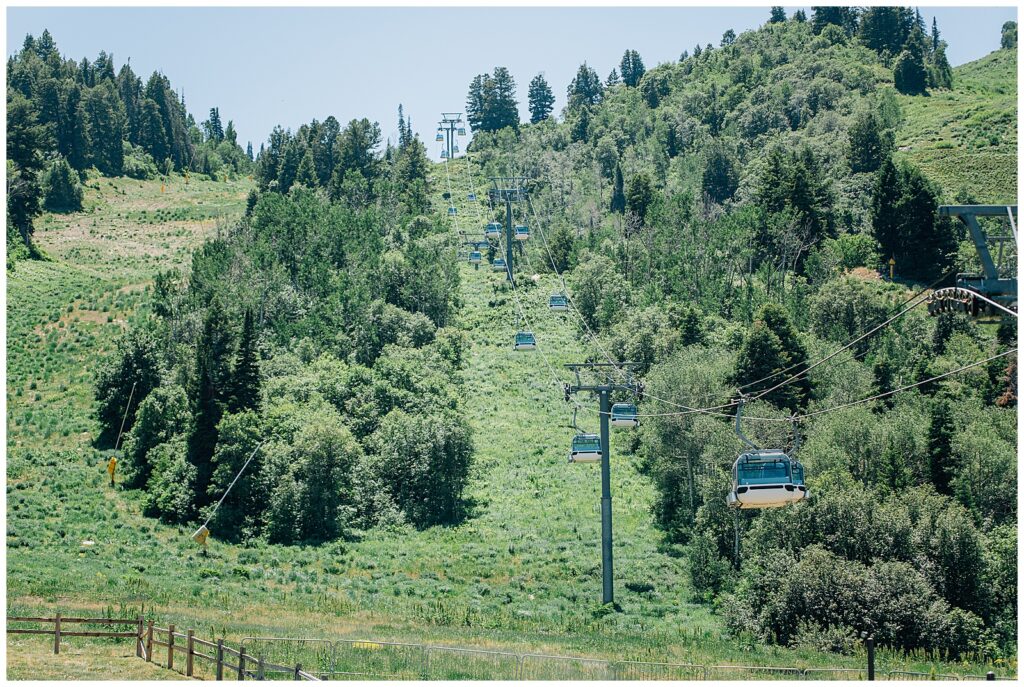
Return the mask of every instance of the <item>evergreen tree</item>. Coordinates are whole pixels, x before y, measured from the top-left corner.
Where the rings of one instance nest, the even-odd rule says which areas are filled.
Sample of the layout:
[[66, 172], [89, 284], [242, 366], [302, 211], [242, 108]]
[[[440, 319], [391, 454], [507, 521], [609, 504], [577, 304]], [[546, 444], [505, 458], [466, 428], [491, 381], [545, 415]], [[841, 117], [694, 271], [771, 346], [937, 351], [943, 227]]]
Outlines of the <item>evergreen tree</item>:
[[12, 237], [12, 229], [16, 229], [24, 245], [31, 247], [33, 228], [32, 220], [40, 212], [41, 190], [38, 176], [43, 168], [43, 159], [40, 151], [46, 138], [46, 129], [39, 125], [35, 110], [30, 101], [15, 91], [8, 91], [7, 108], [7, 205], [8, 243]]
[[733, 45], [736, 39], [736, 35], [734, 30], [730, 28], [724, 32], [720, 44], [721, 47], [727, 47]]
[[247, 142], [246, 155], [250, 161], [250, 162], [254, 161], [253, 149], [251, 141]]
[[54, 212], [73, 212], [80, 211], [82, 207], [83, 192], [77, 174], [63, 157], [58, 157], [51, 164], [44, 178], [45, 199], [44, 204], [47, 209]]
[[312, 154], [312, 150], [308, 147], [304, 147], [304, 151], [300, 160], [296, 173], [295, 182], [310, 188], [316, 188], [318, 180]]
[[702, 179], [702, 187], [705, 193], [713, 200], [718, 203], [722, 203], [732, 197], [738, 187], [739, 181], [739, 171], [733, 157], [723, 145], [718, 144], [711, 147], [705, 167]]
[[622, 81], [616, 68], [613, 68], [606, 79], [605, 84], [605, 89], [611, 88], [622, 83]]
[[[188, 460], [196, 469], [197, 501], [206, 495], [212, 469], [211, 461], [217, 442], [217, 427], [223, 415], [230, 388], [230, 356], [232, 340], [228, 321], [218, 298], [214, 297], [207, 309], [199, 339], [196, 345], [195, 371], [189, 395], [194, 418], [193, 429], [188, 442]], [[196, 504], [203, 505], [205, 500]]]
[[807, 20], [806, 14], [803, 9], [799, 9], [794, 13], [793, 18], [797, 23], [805, 23]]
[[105, 80], [101, 84], [87, 92], [84, 101], [86, 136], [90, 143], [89, 162], [107, 176], [118, 176], [122, 173], [124, 161], [124, 149], [123, 142], [126, 136], [123, 108], [112, 80]]
[[627, 50], [624, 54], [620, 63], [619, 69], [623, 82], [630, 87], [637, 87], [646, 70], [643, 62], [639, 54], [636, 50]]
[[530, 120], [533, 125], [549, 118], [553, 109], [555, 100], [552, 90], [546, 81], [542, 74], [538, 74], [530, 81], [528, 96], [529, 109], [531, 117]]
[[894, 136], [892, 131], [883, 128], [881, 121], [872, 109], [865, 109], [858, 113], [851, 125], [848, 133], [850, 144], [849, 162], [852, 171], [856, 173], [876, 171], [888, 157], [894, 144]]
[[906, 7], [884, 6], [873, 6], [865, 9], [861, 15], [859, 29], [860, 38], [866, 46], [881, 54], [898, 55], [903, 48], [915, 25], [915, 19], [913, 11]]
[[83, 170], [88, 166], [91, 144], [87, 132], [85, 111], [83, 107], [80, 87], [76, 84], [69, 84], [65, 93], [63, 103], [63, 112], [58, 127], [58, 149], [61, 154], [66, 156], [70, 165], [76, 170]]
[[920, 94], [926, 91], [929, 79], [925, 63], [925, 53], [926, 47], [923, 33], [915, 25], [912, 31], [894, 65], [894, 86], [903, 94]]
[[880, 245], [883, 259], [895, 257], [897, 275], [930, 283], [948, 270], [956, 250], [956, 240], [949, 219], [937, 217], [938, 192], [919, 170], [909, 166], [898, 167], [889, 158], [880, 169], [873, 196], [871, 211], [874, 236]]
[[498, 67], [494, 69], [493, 80], [493, 96], [488, 108], [488, 122], [489, 126], [485, 126], [485, 130], [496, 131], [506, 127], [519, 128], [519, 122], [518, 103], [516, 99], [516, 84], [508, 69], [504, 67]]
[[[778, 304], [767, 304], [760, 310], [739, 351], [733, 377], [735, 384], [744, 388], [758, 381], [760, 383], [748, 392], [756, 395], [773, 388], [790, 376], [805, 369], [807, 354], [796, 330], [785, 311]], [[797, 412], [806, 407], [811, 393], [810, 382], [805, 375], [768, 393], [762, 398], [778, 407]], [[776, 375], [783, 370], [787, 370], [786, 375]]]
[[784, 8], [781, 6], [772, 6], [769, 21], [769, 23], [781, 23], [786, 21], [786, 14]]
[[470, 85], [466, 105], [466, 114], [467, 122], [473, 130], [479, 130], [483, 122], [485, 111], [484, 94], [483, 92], [484, 80], [488, 78], [485, 74], [475, 76]]
[[649, 175], [645, 172], [640, 172], [631, 179], [626, 197], [626, 209], [637, 217], [641, 224], [645, 221], [648, 210], [654, 199], [654, 191], [652, 182]]
[[937, 24], [937, 20], [933, 15], [933, 19], [931, 31], [931, 50], [933, 54], [938, 51], [940, 44], [940, 33]]
[[599, 77], [594, 69], [583, 63], [579, 68], [576, 75], [571, 82], [567, 90], [569, 109], [575, 109], [593, 106], [599, 104], [603, 97], [603, 88]]
[[207, 139], [218, 143], [224, 139], [224, 134], [219, 113], [219, 108], [210, 108], [209, 119], [203, 123], [204, 131]]
[[610, 207], [610, 211], [621, 214], [625, 213], [626, 205], [626, 201], [624, 189], [624, 182], [621, 167], [617, 162], [616, 165]]
[[224, 141], [225, 141], [233, 146], [237, 145], [237, 133], [233, 124], [233, 120], [229, 120], [227, 126], [224, 131]]
[[851, 36], [858, 30], [858, 14], [856, 8], [839, 6], [816, 6], [812, 8], [812, 30], [815, 35], [820, 34], [827, 25], [836, 25], [843, 29], [847, 36]]
[[257, 337], [252, 312], [247, 309], [244, 316], [242, 331], [231, 379], [231, 391], [228, 403], [228, 407], [231, 412], [238, 412], [248, 409], [254, 410], [258, 408], [260, 399], [260, 382], [258, 362]]
[[932, 55], [931, 62], [929, 66], [929, 85], [934, 88], [949, 89], [953, 88], [953, 72], [945, 53], [945, 42], [942, 41]]

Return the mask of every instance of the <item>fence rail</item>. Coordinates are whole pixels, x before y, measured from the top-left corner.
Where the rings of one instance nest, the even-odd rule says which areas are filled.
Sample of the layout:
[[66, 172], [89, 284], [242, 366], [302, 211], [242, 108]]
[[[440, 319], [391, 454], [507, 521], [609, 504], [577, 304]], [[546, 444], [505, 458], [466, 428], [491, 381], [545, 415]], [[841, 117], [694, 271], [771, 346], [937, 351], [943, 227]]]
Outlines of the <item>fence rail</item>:
[[[7, 634], [53, 635], [54, 639], [54, 654], [59, 654], [62, 637], [77, 637], [131, 638], [135, 640], [136, 656], [173, 670], [179, 670], [175, 663], [176, 654], [185, 658], [184, 674], [188, 677], [196, 677], [196, 658], [213, 664], [216, 680], [224, 680], [224, 668], [232, 670], [237, 680], [253, 679], [264, 680], [267, 673], [284, 673], [294, 680], [320, 681], [320, 678], [303, 670], [302, 665], [297, 663], [291, 667], [265, 662], [262, 656], [254, 657], [247, 654], [244, 644], [236, 649], [225, 644], [224, 638], [220, 638], [213, 642], [196, 637], [193, 628], [184, 633], [177, 631], [174, 624], [163, 627], [156, 626], [153, 620], [146, 622], [141, 615], [134, 619], [64, 617], [59, 612], [53, 617], [7, 616]], [[134, 631], [67, 631], [62, 628], [69, 624], [125, 625], [134, 627]], [[10, 627], [10, 623], [31, 623], [51, 625], [53, 628], [36, 628]], [[211, 655], [196, 650], [197, 645], [214, 650]], [[226, 654], [234, 658], [234, 664], [225, 660]], [[163, 649], [158, 657], [154, 648]]]
[[[318, 681], [325, 679], [360, 680], [652, 680], [692, 681], [721, 680], [863, 680], [869, 675], [864, 668], [802, 668], [778, 666], [710, 665], [599, 659], [368, 640], [271, 637], [243, 637], [237, 648], [227, 645], [222, 637], [212, 642], [195, 636], [193, 628], [182, 634], [173, 624], [161, 628], [139, 616], [134, 619], [64, 617], [59, 613], [52, 617], [8, 616], [8, 623], [52, 624], [52, 629], [8, 627], [7, 634], [41, 634], [54, 636], [54, 654], [59, 654], [62, 637], [87, 637], [134, 638], [138, 657], [197, 678], [198, 660], [213, 668], [214, 680], [225, 680], [225, 668], [233, 679], [284, 679]], [[953, 674], [892, 670], [875, 674], [879, 680], [1014, 680], [1011, 676]], [[133, 631], [65, 631], [64, 625], [133, 626]]]

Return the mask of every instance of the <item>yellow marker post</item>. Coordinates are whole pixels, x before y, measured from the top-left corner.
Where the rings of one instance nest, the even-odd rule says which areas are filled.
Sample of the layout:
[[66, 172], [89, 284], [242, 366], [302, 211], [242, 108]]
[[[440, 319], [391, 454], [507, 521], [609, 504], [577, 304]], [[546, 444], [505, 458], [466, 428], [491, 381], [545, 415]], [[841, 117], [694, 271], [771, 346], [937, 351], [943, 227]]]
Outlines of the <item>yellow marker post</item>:
[[110, 484], [112, 488], [115, 484], [115, 475], [117, 463], [117, 459], [116, 456], [111, 456], [107, 464], [107, 470], [109, 474], [110, 478]]
[[890, 281], [894, 280], [894, 270], [896, 263], [894, 257], [890, 257], [889, 263], [890, 273]]
[[164, 193], [165, 191], [165, 186], [162, 182], [161, 189], [161, 193]]

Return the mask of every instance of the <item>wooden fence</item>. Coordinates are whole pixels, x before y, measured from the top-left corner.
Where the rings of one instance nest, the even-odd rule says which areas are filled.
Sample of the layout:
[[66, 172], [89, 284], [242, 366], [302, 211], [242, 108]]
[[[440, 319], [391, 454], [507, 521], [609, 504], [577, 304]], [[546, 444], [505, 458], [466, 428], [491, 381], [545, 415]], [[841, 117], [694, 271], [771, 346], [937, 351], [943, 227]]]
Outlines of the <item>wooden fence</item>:
[[[264, 680], [274, 675], [299, 680], [319, 681], [318, 677], [303, 670], [301, 665], [284, 666], [266, 662], [262, 656], [252, 656], [246, 653], [245, 647], [233, 648], [220, 638], [213, 642], [196, 637], [193, 628], [181, 633], [172, 623], [165, 628], [159, 627], [151, 620], [146, 622], [141, 615], [133, 619], [63, 617], [59, 612], [53, 617], [8, 616], [7, 634], [53, 635], [54, 654], [59, 654], [62, 639], [69, 637], [120, 638], [134, 639], [136, 656], [183, 673], [186, 677], [197, 677], [198, 661], [206, 661], [212, 668], [216, 680], [223, 680], [227, 671], [228, 678]], [[67, 630], [67, 625], [100, 625], [130, 627], [130, 631]], [[10, 627], [10, 623], [27, 623], [51, 626], [34, 628]]]

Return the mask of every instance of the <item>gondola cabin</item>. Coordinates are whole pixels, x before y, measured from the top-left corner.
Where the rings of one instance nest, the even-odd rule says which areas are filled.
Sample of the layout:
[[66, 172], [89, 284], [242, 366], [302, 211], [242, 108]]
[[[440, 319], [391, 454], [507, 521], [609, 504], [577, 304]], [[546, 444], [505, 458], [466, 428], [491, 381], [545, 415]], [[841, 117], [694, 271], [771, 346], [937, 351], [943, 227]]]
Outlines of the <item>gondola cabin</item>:
[[753, 509], [782, 507], [806, 498], [808, 492], [804, 483], [804, 472], [802, 464], [779, 450], [757, 450], [741, 454], [734, 464], [732, 490], [727, 498], [729, 506], [744, 509]]
[[492, 271], [497, 272], [506, 272], [506, 267], [505, 260], [502, 258], [495, 258], [492, 263]]
[[469, 262], [474, 265], [479, 265], [482, 261], [482, 253], [479, 251], [471, 251], [469, 255]]
[[467, 134], [466, 129], [463, 127], [459, 127], [457, 130], [457, 135], [460, 136], [466, 136]]
[[518, 332], [515, 337], [514, 346], [514, 350], [518, 351], [527, 350], [536, 350], [536, 338], [532, 332]]
[[442, 150], [440, 156], [442, 158], [449, 158], [447, 150]]
[[457, 208], [451, 205], [448, 209], [448, 215], [452, 216], [457, 214]]
[[522, 241], [527, 241], [530, 237], [530, 231], [528, 227], [524, 225], [517, 225], [514, 229], [514, 236], [515, 240]]
[[470, 201], [475, 201], [477, 200], [477, 196], [475, 193], [471, 192], [467, 195], [467, 200]]
[[568, 298], [563, 294], [552, 294], [549, 299], [549, 308], [554, 311], [567, 311], [569, 308]]
[[636, 405], [629, 403], [616, 403], [611, 408], [610, 421], [611, 427], [624, 428], [636, 428], [639, 424], [638, 412]]
[[436, 135], [435, 137], [435, 141], [438, 142], [443, 142], [444, 138], [443, 133], [439, 130]]
[[500, 237], [501, 233], [501, 225], [497, 223], [487, 223], [485, 230], [485, 237], [489, 239], [496, 239]]
[[601, 442], [599, 436], [595, 434], [578, 434], [573, 437], [568, 463], [601, 463], [602, 457]]
[[459, 149], [458, 145], [453, 145], [453, 152], [456, 153], [460, 152]]

